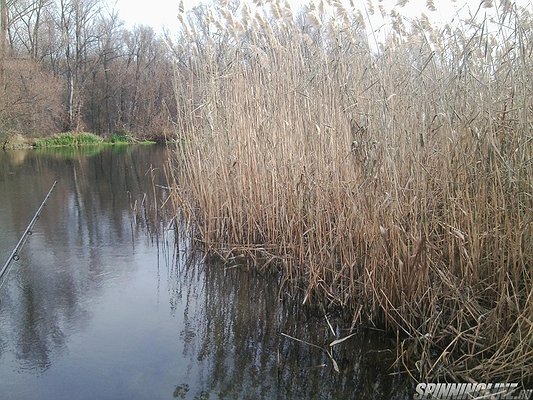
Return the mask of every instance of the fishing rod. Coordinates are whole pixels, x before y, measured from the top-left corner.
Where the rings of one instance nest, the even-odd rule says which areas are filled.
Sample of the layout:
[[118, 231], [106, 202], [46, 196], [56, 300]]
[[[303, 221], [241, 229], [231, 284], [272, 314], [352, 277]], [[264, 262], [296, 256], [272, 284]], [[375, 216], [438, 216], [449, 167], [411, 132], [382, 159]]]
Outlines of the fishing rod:
[[13, 261], [17, 261], [19, 258], [19, 252], [25, 243], [27, 239], [32, 233], [32, 229], [35, 223], [39, 218], [41, 212], [47, 201], [54, 189], [57, 183], [57, 179], [51, 187], [46, 196], [37, 210], [32, 219], [26, 228], [20, 239], [14, 248], [9, 257], [0, 271], [0, 288], [2, 287], [5, 281], [4, 277], [7, 273], [12, 262]]

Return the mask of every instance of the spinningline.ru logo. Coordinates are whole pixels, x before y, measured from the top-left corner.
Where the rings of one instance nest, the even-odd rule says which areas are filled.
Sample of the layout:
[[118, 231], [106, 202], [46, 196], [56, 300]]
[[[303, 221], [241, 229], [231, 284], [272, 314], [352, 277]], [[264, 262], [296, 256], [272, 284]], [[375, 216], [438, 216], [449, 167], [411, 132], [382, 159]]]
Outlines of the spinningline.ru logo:
[[491, 399], [498, 400], [533, 400], [533, 390], [522, 389], [518, 388], [518, 383], [419, 383], [415, 389], [414, 400], [421, 400], [429, 399], [454, 400]]

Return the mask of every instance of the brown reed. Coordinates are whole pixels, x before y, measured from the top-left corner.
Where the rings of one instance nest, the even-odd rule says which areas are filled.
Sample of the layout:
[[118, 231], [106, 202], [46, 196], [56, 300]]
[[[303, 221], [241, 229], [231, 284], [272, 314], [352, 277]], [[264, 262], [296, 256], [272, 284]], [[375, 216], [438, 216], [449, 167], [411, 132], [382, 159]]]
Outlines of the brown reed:
[[239, 20], [239, 9], [229, 15], [223, 7], [215, 11], [198, 8], [184, 18], [184, 36], [173, 45], [176, 59], [175, 92], [180, 115], [176, 123], [176, 147], [171, 176], [175, 209], [188, 221], [207, 248], [227, 257], [242, 254], [257, 258], [259, 268], [279, 267], [287, 287], [300, 289], [305, 303], [319, 302], [351, 311], [355, 322], [385, 327], [400, 337], [399, 360], [416, 379], [447, 376], [457, 379], [498, 380], [532, 379], [533, 350], [533, 185], [533, 84], [533, 19], [530, 10], [505, 7], [494, 21], [474, 19], [440, 31], [426, 19], [408, 26], [397, 13], [391, 17], [394, 29], [385, 40], [373, 37], [370, 44], [361, 22], [361, 14], [332, 1], [333, 19], [312, 7], [296, 18], [285, 3], [245, 11], [251, 20]]

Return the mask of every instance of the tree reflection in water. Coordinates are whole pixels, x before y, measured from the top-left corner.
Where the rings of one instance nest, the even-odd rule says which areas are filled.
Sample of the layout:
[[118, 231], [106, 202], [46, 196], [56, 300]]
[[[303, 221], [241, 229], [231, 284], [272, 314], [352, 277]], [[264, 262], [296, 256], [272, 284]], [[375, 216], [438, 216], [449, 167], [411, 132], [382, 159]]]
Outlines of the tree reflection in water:
[[163, 148], [133, 149], [122, 146], [113, 148], [52, 149], [46, 152], [27, 150], [0, 152], [0, 255], [9, 254], [53, 181], [57, 179], [59, 183], [35, 226], [33, 234], [22, 250], [19, 261], [13, 264], [7, 280], [0, 293], [0, 362], [6, 353], [11, 353], [18, 362], [18, 369], [43, 374], [65, 350], [67, 336], [85, 326], [88, 322], [87, 305], [110, 277], [130, 274], [127, 258], [131, 252], [131, 248], [117, 247], [126, 242], [130, 244], [147, 236], [143, 226], [131, 226], [129, 192], [137, 195], [146, 191], [152, 181], [146, 172], [153, 161], [165, 154]]

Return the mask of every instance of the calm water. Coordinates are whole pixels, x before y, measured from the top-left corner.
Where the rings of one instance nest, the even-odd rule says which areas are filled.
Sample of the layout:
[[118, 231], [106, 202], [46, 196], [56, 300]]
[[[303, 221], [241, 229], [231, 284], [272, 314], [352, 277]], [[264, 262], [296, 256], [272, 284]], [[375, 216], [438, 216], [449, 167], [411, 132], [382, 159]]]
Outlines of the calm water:
[[[0, 152], [0, 264], [4, 262], [54, 180], [59, 183], [0, 292], [0, 399], [298, 399], [409, 398], [412, 390], [404, 376], [391, 375], [383, 362], [394, 356], [376, 334], [360, 334], [333, 348], [341, 373], [335, 373], [326, 352], [282, 336], [281, 332], [323, 347], [335, 339], [322, 317], [318, 317], [290, 301], [279, 301], [277, 276], [263, 276], [238, 268], [228, 268], [192, 255], [187, 237], [155, 219], [150, 211], [153, 183], [164, 185], [161, 167], [167, 156], [163, 148], [151, 146], [40, 153], [33, 151]], [[330, 321], [339, 336], [345, 335], [331, 316]]]

